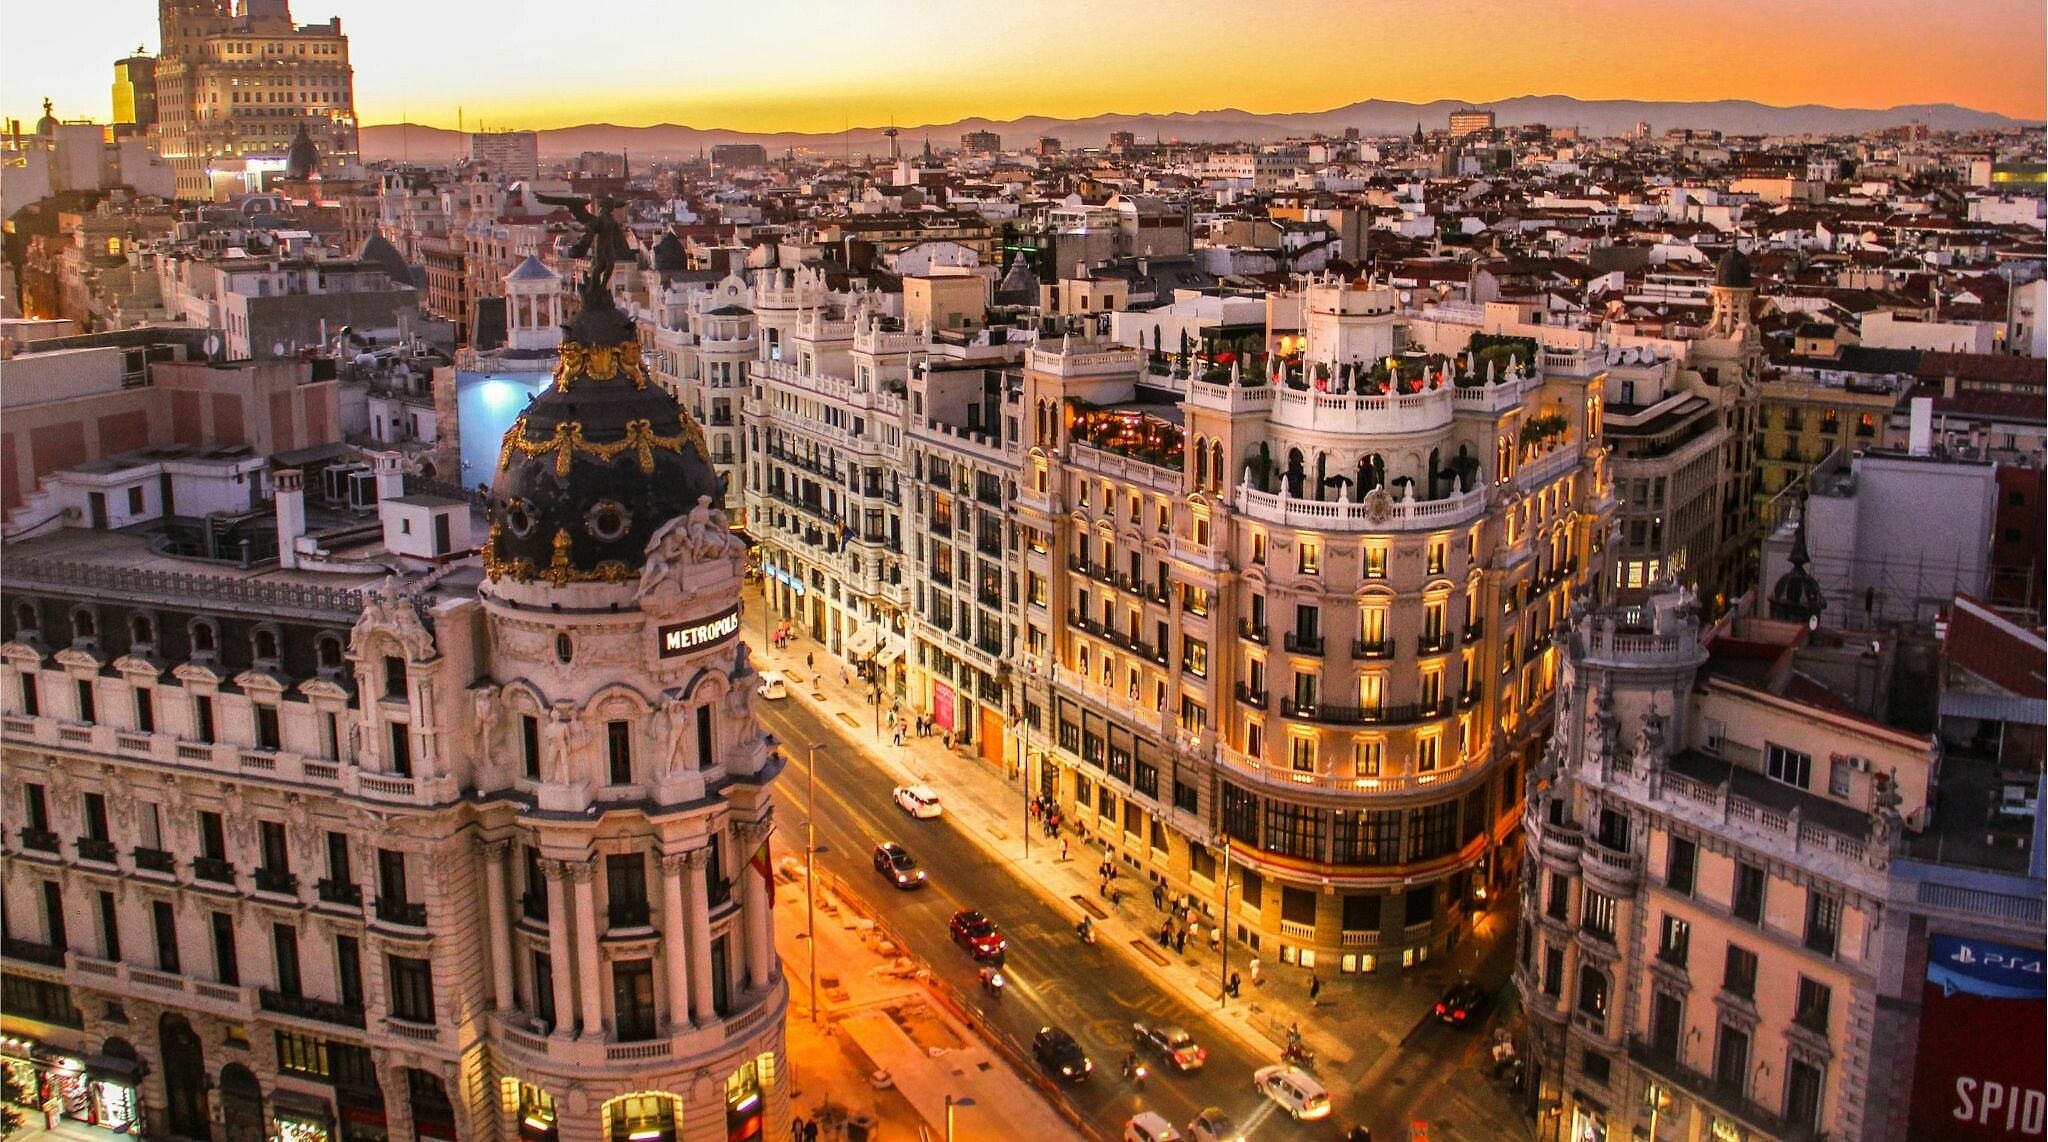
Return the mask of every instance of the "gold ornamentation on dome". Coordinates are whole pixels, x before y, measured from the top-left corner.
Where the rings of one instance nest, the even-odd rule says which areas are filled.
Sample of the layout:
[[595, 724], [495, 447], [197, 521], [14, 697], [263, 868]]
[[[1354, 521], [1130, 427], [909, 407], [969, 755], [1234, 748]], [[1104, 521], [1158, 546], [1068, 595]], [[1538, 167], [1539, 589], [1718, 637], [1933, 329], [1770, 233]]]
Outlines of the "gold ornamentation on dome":
[[642, 350], [638, 341], [628, 341], [616, 345], [592, 346], [577, 342], [565, 342], [561, 346], [554, 378], [559, 389], [567, 392], [577, 380], [609, 381], [623, 375], [634, 382], [634, 388], [644, 390], [650, 377], [642, 361]]
[[525, 558], [507, 560], [499, 556], [496, 545], [503, 533], [503, 528], [494, 526], [484, 548], [483, 557], [486, 574], [490, 580], [508, 579], [518, 582], [529, 582], [541, 577], [557, 586], [580, 582], [601, 582], [613, 584], [631, 581], [637, 577], [637, 572], [623, 561], [609, 560], [602, 562], [593, 570], [585, 571], [571, 566], [572, 540], [566, 530], [558, 530], [553, 543], [554, 552], [550, 565], [544, 573], [537, 573], [532, 561]]
[[552, 543], [553, 551], [551, 562], [545, 577], [558, 586], [564, 585], [572, 579], [574, 572], [570, 560], [570, 553], [573, 540], [566, 529], [558, 529]]
[[654, 470], [653, 452], [658, 449], [680, 454], [686, 440], [704, 452], [702, 432], [684, 414], [680, 417], [684, 429], [674, 436], [661, 436], [654, 431], [650, 419], [640, 418], [627, 422], [625, 434], [620, 440], [601, 443], [585, 440], [580, 422], [569, 421], [559, 422], [552, 437], [536, 441], [526, 437], [524, 416], [520, 417], [506, 435], [501, 450], [500, 471], [508, 467], [514, 450], [528, 457], [553, 454], [555, 475], [565, 480], [570, 472], [573, 455], [580, 452], [607, 463], [623, 452], [635, 451], [643, 475], [652, 475]]

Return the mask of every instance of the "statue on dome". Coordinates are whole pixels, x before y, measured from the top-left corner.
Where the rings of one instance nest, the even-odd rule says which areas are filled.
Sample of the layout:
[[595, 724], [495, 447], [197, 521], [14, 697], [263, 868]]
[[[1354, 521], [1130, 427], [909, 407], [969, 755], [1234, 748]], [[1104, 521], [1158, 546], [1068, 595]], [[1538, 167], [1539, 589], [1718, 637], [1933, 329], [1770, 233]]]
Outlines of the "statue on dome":
[[597, 198], [535, 194], [537, 200], [548, 205], [565, 207], [584, 228], [583, 234], [569, 251], [573, 258], [589, 257], [589, 271], [584, 277], [580, 293], [585, 307], [612, 306], [609, 286], [616, 264], [632, 258], [625, 229], [614, 214], [624, 203], [608, 194]]

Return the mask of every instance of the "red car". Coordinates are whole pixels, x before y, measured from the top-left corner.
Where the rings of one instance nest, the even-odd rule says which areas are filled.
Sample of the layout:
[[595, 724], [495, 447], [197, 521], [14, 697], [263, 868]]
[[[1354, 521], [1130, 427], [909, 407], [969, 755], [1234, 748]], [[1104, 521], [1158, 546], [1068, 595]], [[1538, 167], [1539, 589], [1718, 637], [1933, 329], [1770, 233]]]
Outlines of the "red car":
[[994, 924], [978, 911], [962, 910], [953, 915], [949, 927], [953, 940], [969, 950], [976, 959], [999, 957], [1006, 949], [1007, 943]]

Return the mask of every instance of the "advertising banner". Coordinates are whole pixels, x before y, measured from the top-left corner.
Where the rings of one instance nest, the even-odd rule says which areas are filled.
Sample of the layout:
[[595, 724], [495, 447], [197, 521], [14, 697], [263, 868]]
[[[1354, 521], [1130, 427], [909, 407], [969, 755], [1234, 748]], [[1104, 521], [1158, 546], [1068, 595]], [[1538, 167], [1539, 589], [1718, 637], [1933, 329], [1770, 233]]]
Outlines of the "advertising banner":
[[2048, 1122], [2048, 1091], [2044, 1091], [2044, 1068], [2048, 1068], [2048, 1006], [2044, 1006], [2044, 951], [1935, 933], [1930, 938], [1911, 1112], [1911, 1138], [1991, 1142], [2042, 1137]]

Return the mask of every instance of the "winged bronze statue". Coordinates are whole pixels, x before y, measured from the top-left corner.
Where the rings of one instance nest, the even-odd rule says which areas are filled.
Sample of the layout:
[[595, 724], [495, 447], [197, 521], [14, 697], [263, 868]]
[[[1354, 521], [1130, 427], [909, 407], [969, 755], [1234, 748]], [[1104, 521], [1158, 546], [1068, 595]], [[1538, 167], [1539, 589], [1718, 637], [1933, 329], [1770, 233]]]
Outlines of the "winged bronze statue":
[[586, 306], [602, 296], [609, 304], [609, 284], [616, 263], [633, 259], [625, 230], [614, 214], [623, 203], [609, 194], [596, 198], [535, 194], [537, 200], [547, 205], [565, 207], [584, 228], [582, 235], [569, 252], [573, 258], [589, 257], [589, 270], [584, 279], [582, 290]]

